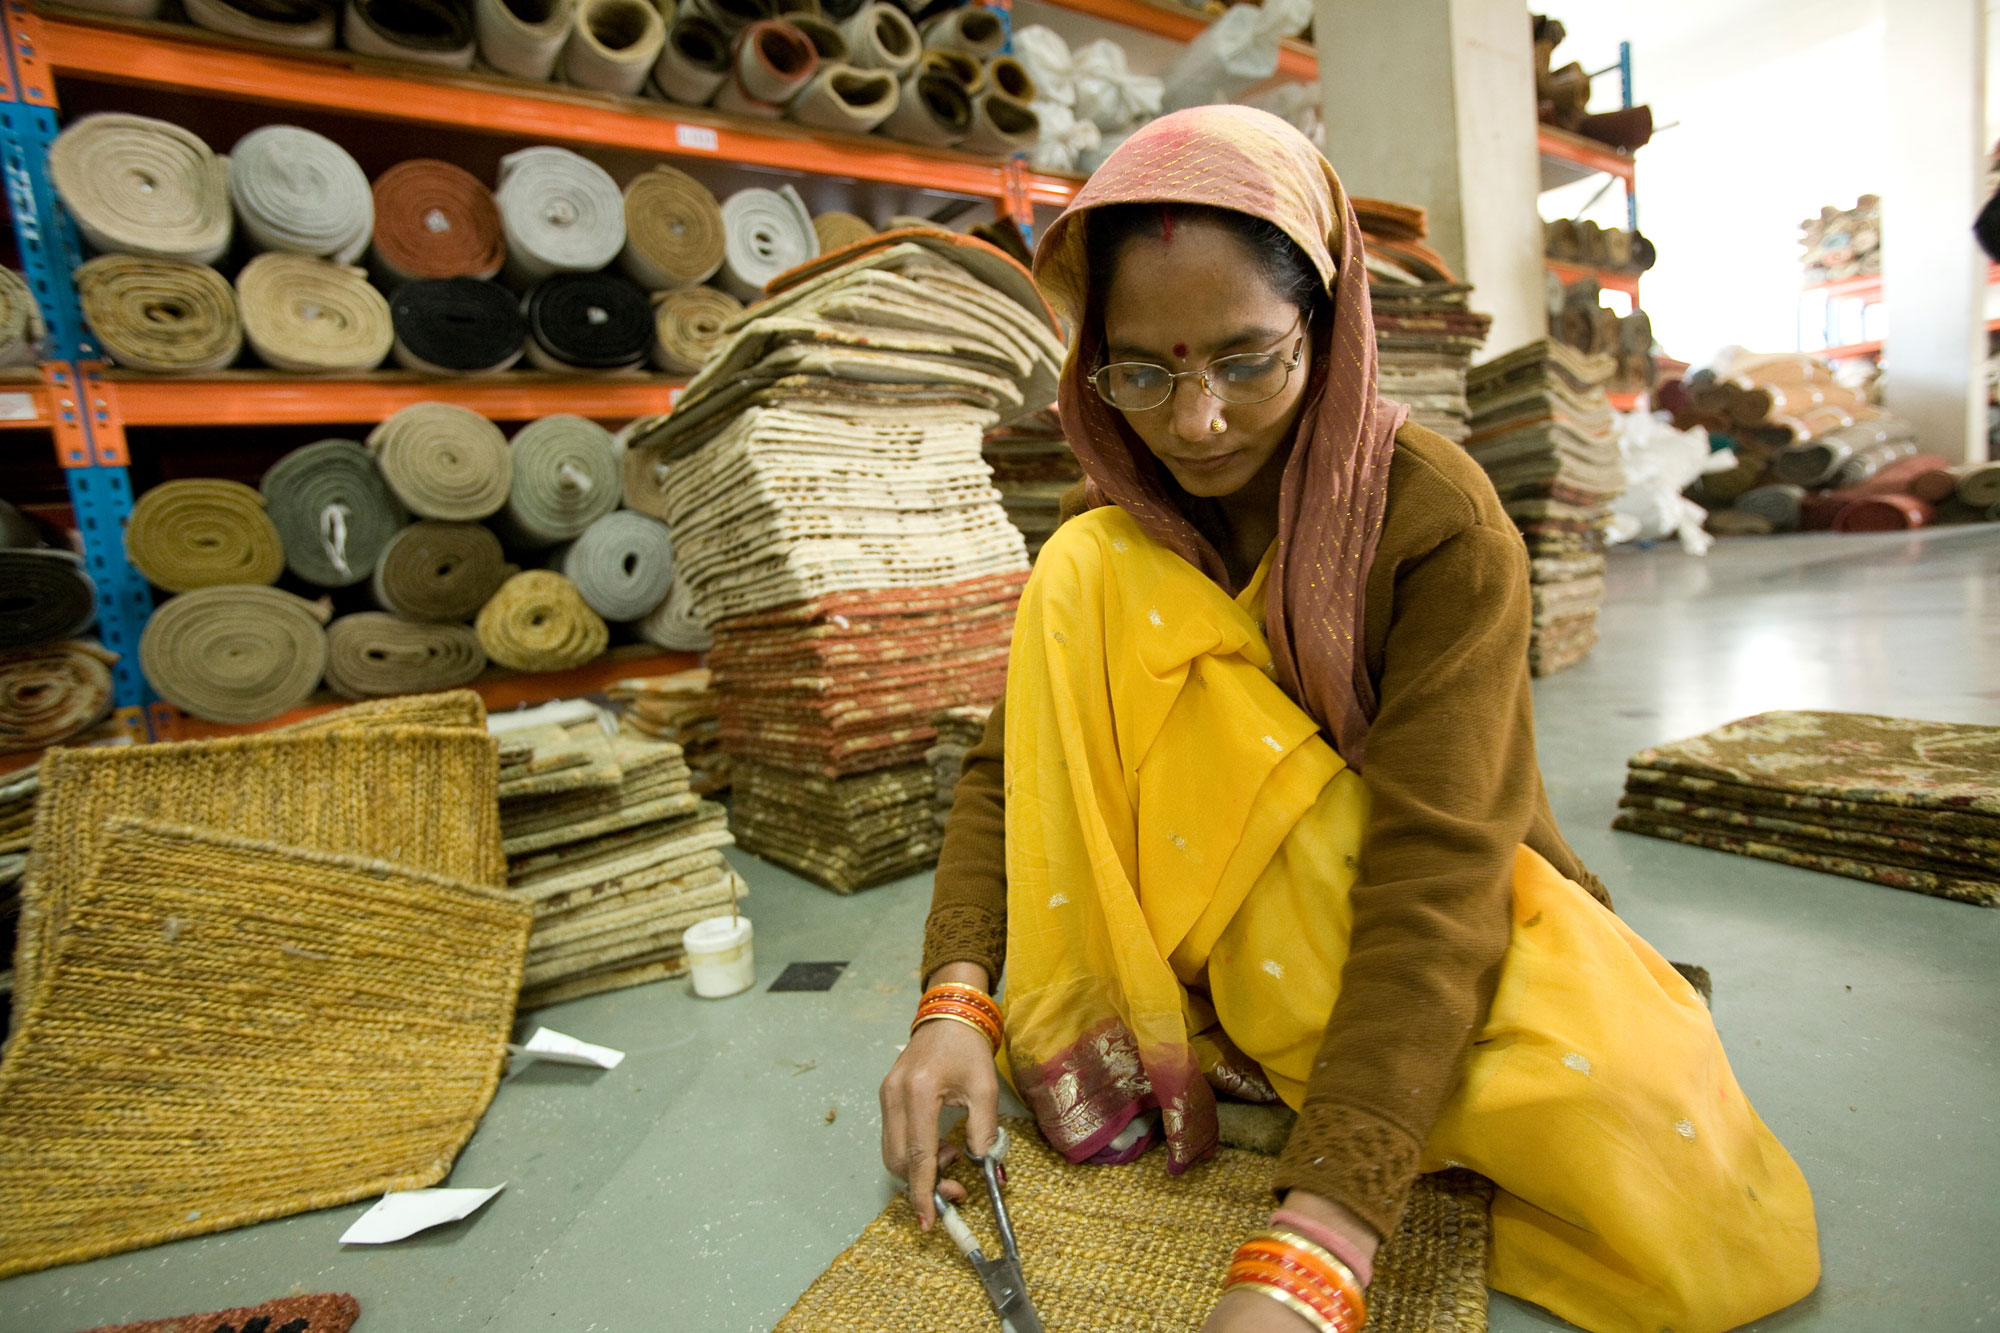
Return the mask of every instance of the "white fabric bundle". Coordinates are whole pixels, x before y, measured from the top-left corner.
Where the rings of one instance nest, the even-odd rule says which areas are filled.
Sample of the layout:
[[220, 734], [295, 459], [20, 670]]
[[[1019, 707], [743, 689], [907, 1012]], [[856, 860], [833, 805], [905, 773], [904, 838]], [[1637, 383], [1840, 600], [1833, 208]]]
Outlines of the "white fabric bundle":
[[721, 205], [728, 249], [719, 280], [731, 293], [746, 301], [760, 297], [771, 279], [819, 255], [819, 242], [810, 214], [796, 190], [788, 184], [776, 191], [759, 188], [739, 190]]
[[1080, 154], [1098, 148], [1102, 133], [1094, 122], [1078, 118], [1071, 107], [1049, 101], [1039, 101], [1033, 107], [1040, 121], [1040, 139], [1026, 157], [1032, 170], [1050, 172], [1074, 172], [1078, 170]]
[[543, 146], [524, 149], [501, 159], [495, 199], [502, 216], [508, 250], [506, 274], [511, 284], [524, 288], [560, 272], [592, 273], [616, 260], [626, 241], [623, 195], [610, 175], [594, 163], [566, 149]]
[[315, 132], [292, 126], [278, 125], [256, 129], [238, 140], [231, 154], [230, 193], [238, 220], [257, 249], [329, 258], [340, 264], [351, 264], [365, 252], [374, 231], [374, 208], [370, 183], [355, 159], [341, 146]]
[[1300, 33], [1313, 18], [1313, 0], [1266, 0], [1261, 6], [1239, 5], [1229, 10], [1191, 43], [1166, 76], [1173, 92], [1160, 104], [1165, 111], [1232, 101], [1276, 72], [1280, 40]]
[[1109, 39], [1091, 43], [1075, 53], [1073, 68], [1075, 83], [1075, 111], [1078, 118], [1094, 122], [1103, 133], [1118, 133], [1159, 115], [1164, 93], [1161, 79], [1131, 74], [1124, 48]]
[[1011, 54], [1025, 67], [1037, 86], [1041, 100], [1073, 107], [1076, 97], [1074, 58], [1068, 44], [1062, 36], [1044, 25], [1029, 25], [1013, 32]]

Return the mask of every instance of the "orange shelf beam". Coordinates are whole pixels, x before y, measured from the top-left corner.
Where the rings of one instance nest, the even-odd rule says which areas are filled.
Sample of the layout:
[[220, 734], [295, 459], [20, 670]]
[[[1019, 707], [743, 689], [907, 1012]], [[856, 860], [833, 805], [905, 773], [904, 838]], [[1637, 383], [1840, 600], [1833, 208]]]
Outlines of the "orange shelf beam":
[[[1864, 301], [1878, 301], [1883, 299], [1884, 284], [1882, 275], [1878, 273], [1807, 285], [1802, 290], [1806, 292], [1823, 292], [1828, 299], [1860, 299]], [[1989, 286], [2000, 285], [2000, 264], [1989, 264], [1986, 279]]]
[[1860, 343], [1822, 349], [1812, 354], [1828, 360], [1836, 360], [1878, 356], [1883, 352], [1884, 344], [1882, 340], [1873, 340]]
[[1630, 272], [1600, 268], [1552, 258], [1544, 260], [1546, 270], [1556, 275], [1566, 284], [1574, 283], [1588, 278], [1596, 280], [1602, 289], [1624, 292], [1637, 301], [1640, 275]]
[[1538, 148], [1541, 156], [1572, 164], [1591, 171], [1607, 173], [1622, 178], [1629, 186], [1634, 180], [1635, 168], [1632, 156], [1617, 151], [1595, 140], [1549, 125], [1540, 125], [1538, 129]]
[[301, 425], [376, 422], [413, 403], [429, 401], [451, 402], [499, 420], [522, 420], [563, 412], [582, 412], [605, 420], [669, 413], [685, 381], [658, 379], [604, 379], [513, 373], [481, 379], [441, 379], [389, 371], [353, 378], [319, 380], [248, 371], [185, 379], [107, 377], [99, 389], [126, 426]]
[[[1043, 0], [1054, 6], [1181, 42], [1191, 41], [1213, 22], [1209, 15], [1178, 5], [1154, 3], [1149, 0]], [[1313, 45], [1294, 39], [1286, 39], [1281, 45], [1278, 65], [1280, 74], [1297, 79], [1317, 79], [1319, 70]]]

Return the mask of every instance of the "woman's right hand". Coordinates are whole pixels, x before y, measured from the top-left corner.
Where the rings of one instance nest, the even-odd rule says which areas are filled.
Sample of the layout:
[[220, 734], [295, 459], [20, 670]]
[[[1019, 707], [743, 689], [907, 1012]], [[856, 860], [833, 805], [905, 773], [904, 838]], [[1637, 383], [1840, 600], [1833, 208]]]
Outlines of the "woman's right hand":
[[[949, 1155], [940, 1160], [939, 1119], [945, 1107], [962, 1107], [967, 1113], [967, 1145], [978, 1153], [993, 1144], [997, 1130], [999, 1084], [992, 1048], [984, 1034], [960, 1022], [937, 1020], [919, 1026], [880, 1087], [883, 1161], [889, 1171], [908, 1182], [914, 1207], [925, 1231], [934, 1224], [936, 1211], [932, 1196], [940, 1167], [951, 1160]], [[962, 981], [986, 989], [985, 969], [961, 964], [940, 968], [931, 983]], [[965, 1197], [960, 1184], [947, 1180], [937, 1187], [953, 1203]], [[953, 973], [968, 966], [973, 975], [959, 976]]]

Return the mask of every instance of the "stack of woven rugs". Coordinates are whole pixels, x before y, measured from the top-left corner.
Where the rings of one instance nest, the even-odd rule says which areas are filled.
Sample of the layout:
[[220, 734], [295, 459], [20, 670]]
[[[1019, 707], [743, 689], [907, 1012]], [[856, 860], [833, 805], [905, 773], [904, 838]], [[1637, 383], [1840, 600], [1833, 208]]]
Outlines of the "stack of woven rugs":
[[1705, 734], [1643, 750], [1629, 760], [1627, 783], [1614, 828], [1986, 906], [2000, 906], [2000, 727], [1826, 712], [1774, 711], [1739, 720]]
[[1473, 416], [1466, 447], [1491, 478], [1506, 510], [1523, 533], [1531, 560], [1533, 615], [1530, 661], [1535, 676], [1549, 675], [1582, 661], [1596, 641], [1596, 619], [1604, 597], [1604, 530], [1612, 501], [1624, 491], [1625, 479], [1616, 436], [1616, 422], [1603, 387], [1614, 369], [1611, 358], [1585, 355], [1559, 343], [1542, 339], [1475, 368], [1468, 379]]
[[605, 714], [585, 700], [495, 716], [488, 725], [501, 738], [500, 815], [509, 889], [530, 904], [534, 915], [521, 1003], [531, 1008], [683, 974], [688, 969], [681, 940], [689, 925], [726, 911], [747, 891], [720, 851], [733, 842], [723, 807], [696, 796], [679, 744], [608, 730]]
[[935, 784], [935, 819], [941, 831], [945, 826], [966, 755], [982, 740], [992, 710], [990, 706], [963, 706], [941, 711], [934, 720], [937, 737], [936, 742], [925, 754], [926, 761], [931, 765]]
[[12, 995], [14, 972], [11, 963], [15, 950], [20, 903], [20, 885], [25, 870], [31, 843], [34, 809], [39, 780], [35, 772], [31, 770], [0, 778], [0, 995]]
[[620, 728], [628, 733], [679, 744], [691, 773], [691, 788], [697, 795], [710, 796], [726, 790], [731, 786], [730, 760], [721, 747], [719, 702], [708, 669], [701, 668], [658, 677], [632, 678], [616, 682], [605, 694], [613, 703], [622, 705]]
[[984, 444], [984, 455], [1010, 521], [1022, 532], [1031, 561], [1059, 524], [1061, 497], [1083, 479], [1083, 472], [1067, 441], [1057, 412], [1052, 408], [989, 431]]
[[1378, 353], [1378, 389], [1383, 397], [1410, 406], [1411, 420], [1461, 444], [1468, 434], [1467, 371], [1489, 333], [1492, 317], [1469, 309], [1470, 287], [1460, 281], [1439, 253], [1426, 244], [1427, 216], [1422, 208], [1361, 198], [1353, 200], [1364, 233]]
[[682, 578], [716, 642], [709, 656], [733, 778], [732, 825], [742, 846], [845, 893], [933, 863], [940, 845], [928, 751], [940, 709], [993, 702], [1001, 692], [1014, 609], [1028, 564], [1021, 533], [1009, 523], [980, 447], [990, 428], [1041, 410], [1052, 401], [1063, 353], [1054, 321], [1023, 268], [989, 245], [950, 233], [914, 228], [877, 236], [784, 276], [739, 323], [672, 416], [636, 434], [627, 461], [627, 503], [665, 519], [675, 533]]

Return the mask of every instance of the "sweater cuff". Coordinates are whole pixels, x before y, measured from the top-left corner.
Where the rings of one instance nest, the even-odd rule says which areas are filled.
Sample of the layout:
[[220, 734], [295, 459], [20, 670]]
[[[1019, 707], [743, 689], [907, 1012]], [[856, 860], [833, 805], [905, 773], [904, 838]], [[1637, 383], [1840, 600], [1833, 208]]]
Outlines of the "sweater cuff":
[[997, 983], [1006, 946], [1006, 914], [987, 906], [964, 902], [952, 902], [935, 905], [926, 924], [924, 953], [920, 981], [926, 981], [941, 967], [958, 961], [981, 965], [987, 972], [990, 985]]
[[1309, 1099], [1279, 1160], [1273, 1188], [1280, 1196], [1292, 1189], [1301, 1189], [1344, 1206], [1373, 1227], [1384, 1242], [1396, 1232], [1418, 1171], [1422, 1145], [1402, 1127], [1363, 1108]]

